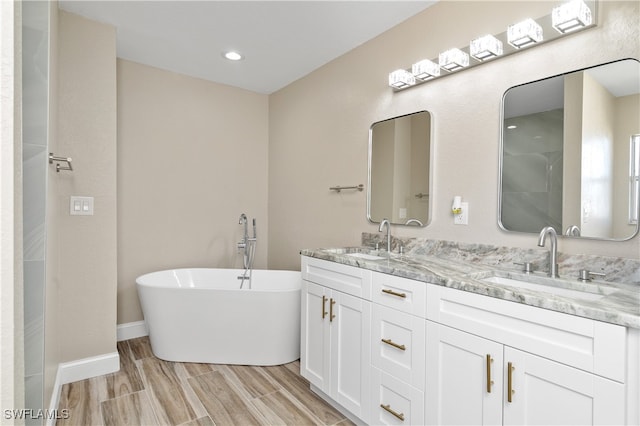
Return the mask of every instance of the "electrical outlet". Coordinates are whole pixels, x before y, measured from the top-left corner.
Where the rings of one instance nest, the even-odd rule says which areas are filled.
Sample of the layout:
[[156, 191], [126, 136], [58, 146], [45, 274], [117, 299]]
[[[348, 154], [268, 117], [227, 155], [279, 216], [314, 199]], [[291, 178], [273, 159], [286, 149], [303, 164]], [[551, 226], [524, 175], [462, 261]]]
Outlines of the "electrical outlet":
[[459, 225], [468, 225], [468, 217], [469, 211], [468, 202], [462, 202], [461, 204], [461, 208], [462, 210], [460, 214], [454, 214], [454, 224]]

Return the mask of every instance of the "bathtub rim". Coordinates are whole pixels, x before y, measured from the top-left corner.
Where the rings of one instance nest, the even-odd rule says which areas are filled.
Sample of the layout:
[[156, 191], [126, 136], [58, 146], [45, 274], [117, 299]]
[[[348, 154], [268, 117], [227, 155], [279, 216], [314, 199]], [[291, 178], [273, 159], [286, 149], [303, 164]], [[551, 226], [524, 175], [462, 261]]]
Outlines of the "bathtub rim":
[[[177, 290], [184, 291], [191, 290], [214, 291], [241, 291], [268, 292], [277, 292], [300, 291], [302, 287], [302, 279], [300, 271], [290, 270], [283, 270], [255, 269], [251, 272], [258, 275], [271, 274], [286, 275], [287, 285], [276, 288], [224, 288], [193, 285], [186, 286], [180, 285], [175, 281], [169, 284], [150, 281], [149, 279], [153, 277], [160, 279], [166, 278], [167, 275], [178, 272], [185, 272], [189, 271], [204, 272], [224, 271], [234, 277], [244, 274], [245, 269], [229, 268], [189, 267], [168, 269], [149, 272], [138, 276], [135, 280], [137, 286], [167, 290]], [[253, 279], [257, 279], [254, 274]]]

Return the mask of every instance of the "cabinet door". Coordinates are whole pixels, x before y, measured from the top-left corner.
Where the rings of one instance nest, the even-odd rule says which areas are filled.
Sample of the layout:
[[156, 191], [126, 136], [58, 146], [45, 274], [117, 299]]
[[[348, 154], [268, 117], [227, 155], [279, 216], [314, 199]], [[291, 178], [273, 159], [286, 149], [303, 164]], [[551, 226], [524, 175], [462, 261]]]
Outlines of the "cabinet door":
[[482, 425], [502, 423], [503, 345], [439, 324], [427, 320], [426, 329], [426, 372], [425, 417], [427, 425]]
[[[625, 424], [625, 390], [623, 384], [562, 364], [506, 346], [504, 356], [506, 365], [505, 380], [504, 424], [511, 425], [540, 424], [584, 425], [611, 424]], [[511, 403], [507, 400], [509, 391], [511, 391]], [[509, 374], [511, 378], [509, 387]]]
[[337, 402], [363, 420], [368, 421], [370, 398], [370, 331], [371, 303], [362, 299], [333, 290], [328, 304], [331, 335], [331, 390], [330, 394]]
[[329, 380], [329, 364], [330, 360], [328, 355], [329, 349], [328, 311], [330, 302], [327, 294], [329, 291], [322, 286], [303, 280], [301, 295], [301, 352], [300, 363], [301, 375], [323, 391], [328, 392]]

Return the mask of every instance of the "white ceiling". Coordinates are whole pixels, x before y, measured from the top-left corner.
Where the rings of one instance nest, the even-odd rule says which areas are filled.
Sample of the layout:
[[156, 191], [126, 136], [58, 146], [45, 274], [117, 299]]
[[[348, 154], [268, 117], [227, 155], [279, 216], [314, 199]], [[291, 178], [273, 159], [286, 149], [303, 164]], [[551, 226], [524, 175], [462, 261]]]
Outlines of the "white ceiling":
[[[117, 56], [121, 58], [187, 75], [266, 94], [276, 91], [425, 9], [438, 1], [381, 1], [275, 1], [271, 0], [253, 1], [202, 1], [136, 1], [76, 1], [60, 0], [59, 8], [95, 20], [113, 25], [117, 28]], [[235, 63], [224, 59], [222, 53], [228, 50], [237, 50], [246, 58]]]

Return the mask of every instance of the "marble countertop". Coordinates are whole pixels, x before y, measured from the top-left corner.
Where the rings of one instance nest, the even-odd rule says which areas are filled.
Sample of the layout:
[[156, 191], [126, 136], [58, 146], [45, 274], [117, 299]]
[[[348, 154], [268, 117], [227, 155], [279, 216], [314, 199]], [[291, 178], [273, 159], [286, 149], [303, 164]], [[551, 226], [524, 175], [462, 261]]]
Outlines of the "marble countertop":
[[[640, 288], [637, 284], [599, 281], [581, 282], [575, 277], [550, 278], [543, 272], [524, 273], [517, 269], [456, 260], [432, 255], [405, 255], [373, 250], [361, 247], [306, 249], [301, 251], [301, 255], [325, 260], [461, 290], [587, 318], [634, 328], [640, 328]], [[516, 284], [509, 283], [510, 278], [535, 284], [526, 288]], [[502, 281], [503, 283], [485, 281], [497, 277], [494, 281]]]

